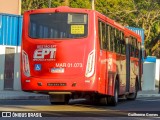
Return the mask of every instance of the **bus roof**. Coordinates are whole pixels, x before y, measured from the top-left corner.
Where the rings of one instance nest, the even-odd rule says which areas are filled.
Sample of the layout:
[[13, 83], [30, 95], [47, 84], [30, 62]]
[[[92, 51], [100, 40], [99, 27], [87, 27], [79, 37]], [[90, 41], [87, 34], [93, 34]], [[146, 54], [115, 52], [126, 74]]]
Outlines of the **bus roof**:
[[90, 11], [94, 11], [93, 10], [81, 8], [71, 8], [67, 6], [58, 6], [60, 7], [52, 8], [46, 8], [31, 10], [25, 12], [36, 13], [41, 13], [54, 12], [75, 12], [82, 13], [86, 13]]

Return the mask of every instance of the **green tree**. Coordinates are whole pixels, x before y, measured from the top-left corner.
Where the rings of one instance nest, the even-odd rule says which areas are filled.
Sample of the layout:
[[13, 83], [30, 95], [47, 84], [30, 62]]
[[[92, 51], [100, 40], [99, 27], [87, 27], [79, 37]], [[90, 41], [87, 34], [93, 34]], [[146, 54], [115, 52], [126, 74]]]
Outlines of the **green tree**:
[[147, 50], [147, 51], [150, 55], [152, 54], [148, 51], [152, 51], [151, 50], [153, 46], [153, 41], [154, 43], [153, 39], [155, 39], [155, 38], [159, 33], [157, 32], [159, 32], [157, 24], [158, 25], [159, 25], [160, 17], [160, 4], [159, 0], [142, 0], [140, 1], [136, 0], [134, 1], [135, 5], [135, 9], [137, 10], [135, 14], [136, 15], [137, 15], [136, 19], [134, 19], [134, 21], [136, 24], [136, 26], [138, 26], [142, 27], [145, 31], [145, 46]]
[[48, 8], [49, 6], [49, 2], [51, 2], [51, 7], [55, 7], [63, 5], [69, 5], [69, 0], [22, 0], [22, 13], [23, 15], [24, 11], [31, 10], [31, 9], [35, 9]]
[[22, 13], [23, 15], [24, 11], [35, 9], [46, 8], [48, 7], [48, 0], [22, 0]]
[[91, 4], [90, 0], [70, 0], [70, 7], [77, 8], [86, 8], [91, 9]]
[[154, 38], [159, 34], [159, 30], [160, 14], [160, 1], [158, 0], [130, 0], [126, 1], [122, 0], [97, 0], [96, 3], [96, 9], [100, 12], [111, 18], [125, 26], [139, 27], [144, 29], [145, 31], [145, 46], [147, 50], [148, 54], [151, 49], [152, 49], [153, 45], [152, 43]]
[[[133, 16], [130, 16], [130, 12], [131, 13], [135, 11], [133, 8], [134, 7], [132, 2], [131, 0], [127, 1], [121, 0], [96, 0], [96, 10], [99, 11], [99, 12], [104, 14], [112, 19], [113, 19], [118, 22], [119, 22], [123, 25], [128, 24], [126, 23], [131, 23], [128, 20], [132, 19]], [[130, 18], [130, 19], [128, 18], [129, 16]]]

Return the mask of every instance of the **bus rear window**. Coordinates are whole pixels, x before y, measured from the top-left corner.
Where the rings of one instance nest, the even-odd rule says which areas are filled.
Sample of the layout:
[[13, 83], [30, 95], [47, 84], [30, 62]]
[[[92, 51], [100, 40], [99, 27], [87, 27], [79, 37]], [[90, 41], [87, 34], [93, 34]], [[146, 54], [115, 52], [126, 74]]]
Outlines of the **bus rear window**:
[[31, 38], [50, 39], [55, 39], [72, 38], [77, 38], [86, 37], [88, 33], [88, 18], [87, 14], [69, 13], [44, 13], [42, 14], [31, 14], [30, 17], [29, 34], [29, 35]]

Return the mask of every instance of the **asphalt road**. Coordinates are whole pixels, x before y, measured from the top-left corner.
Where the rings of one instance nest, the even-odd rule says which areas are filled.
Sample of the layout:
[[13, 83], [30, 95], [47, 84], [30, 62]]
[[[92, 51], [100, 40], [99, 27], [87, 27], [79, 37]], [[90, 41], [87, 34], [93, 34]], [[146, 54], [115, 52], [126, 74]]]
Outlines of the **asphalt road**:
[[[21, 113], [19, 114], [26, 113], [41, 113], [42, 118], [43, 117], [55, 117], [53, 118], [60, 117], [67, 117], [68, 120], [71, 117], [83, 117], [83, 119], [87, 117], [88, 118], [92, 117], [96, 120], [97, 117], [101, 117], [98, 119], [105, 119], [105, 117], [110, 117], [119, 120], [120, 118], [118, 117], [125, 117], [122, 119], [126, 119], [129, 117], [133, 119], [133, 118], [142, 119], [142, 115], [145, 119], [149, 120], [150, 118], [155, 119], [159, 117], [160, 117], [160, 99], [158, 98], [142, 98], [134, 101], [132, 101], [120, 100], [119, 104], [115, 107], [102, 105], [94, 105], [86, 103], [84, 100], [72, 101], [71, 101], [69, 105], [51, 105], [49, 101], [47, 100], [1, 100], [0, 103], [0, 111], [3, 112], [7, 111], [8, 112], [12, 112], [13, 117], [18, 117], [15, 115], [19, 115], [15, 113]], [[62, 119], [57, 119], [60, 120]]]

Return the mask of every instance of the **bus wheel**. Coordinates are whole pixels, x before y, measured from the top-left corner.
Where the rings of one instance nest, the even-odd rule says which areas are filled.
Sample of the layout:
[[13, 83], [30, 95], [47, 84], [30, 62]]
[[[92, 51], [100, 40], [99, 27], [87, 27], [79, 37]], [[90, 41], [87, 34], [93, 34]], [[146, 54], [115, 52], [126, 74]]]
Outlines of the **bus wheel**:
[[51, 105], [52, 104], [69, 104], [70, 96], [71, 95], [60, 95], [54, 94], [56, 95], [49, 95]]
[[109, 96], [107, 97], [107, 101], [108, 105], [115, 106], [118, 104], [118, 98], [119, 88], [118, 81], [116, 81], [115, 86], [114, 92], [114, 96]]
[[134, 93], [130, 93], [127, 98], [129, 100], [135, 100], [137, 96], [138, 88], [138, 82], [136, 81], [135, 85], [135, 89]]

